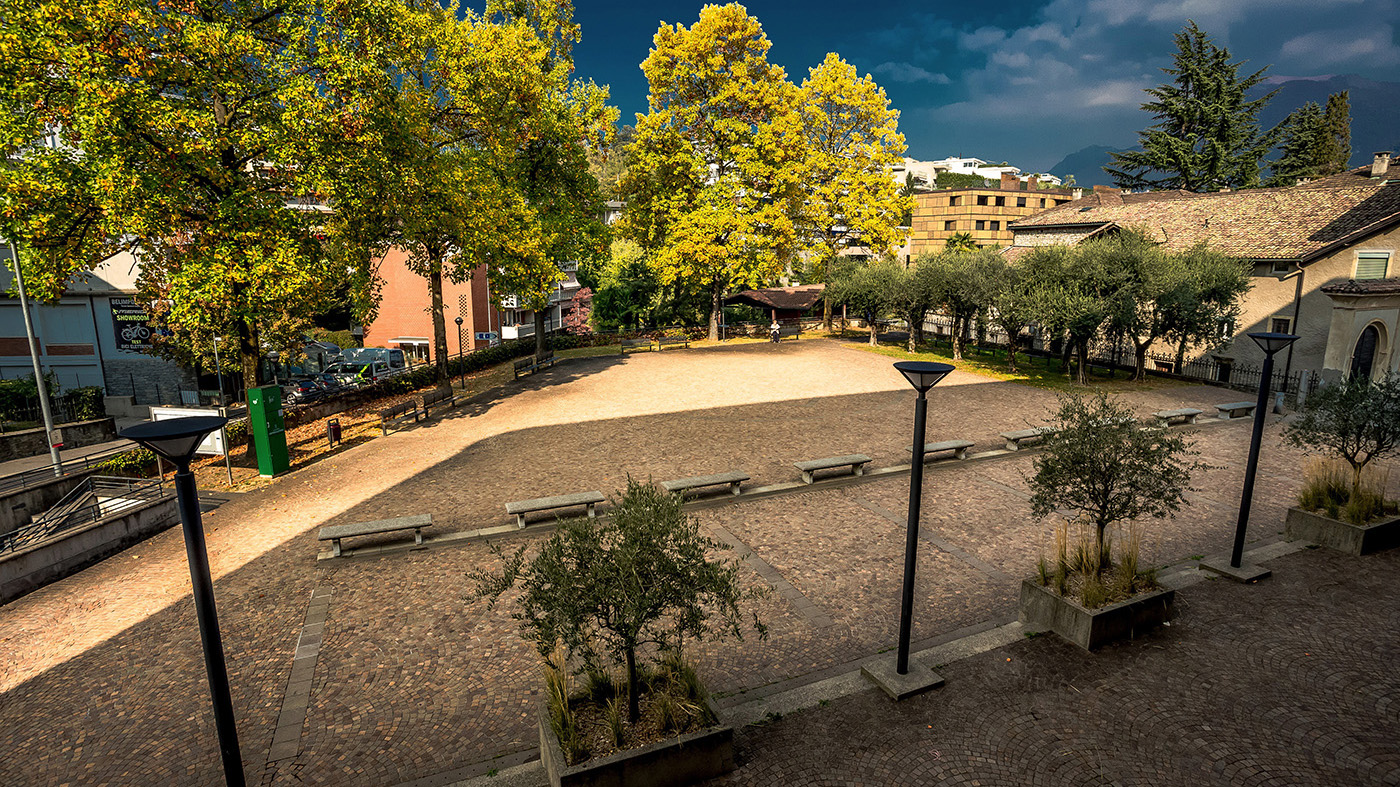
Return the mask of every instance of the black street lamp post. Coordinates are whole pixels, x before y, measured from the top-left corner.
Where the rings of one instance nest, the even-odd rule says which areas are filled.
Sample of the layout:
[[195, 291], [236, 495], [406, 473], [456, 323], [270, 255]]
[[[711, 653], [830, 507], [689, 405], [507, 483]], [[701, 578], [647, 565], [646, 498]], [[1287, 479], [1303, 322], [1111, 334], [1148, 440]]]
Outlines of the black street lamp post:
[[885, 662], [866, 664], [862, 671], [894, 699], [901, 699], [942, 684], [943, 680], [926, 667], [920, 666], [917, 675], [911, 675], [909, 654], [911, 637], [915, 574], [922, 491], [927, 400], [926, 392], [955, 369], [951, 364], [912, 361], [893, 364], [902, 373], [919, 393], [916, 401], [905, 555], [897, 652], [893, 673]]
[[244, 787], [245, 781], [226, 666], [217, 616], [196, 485], [190, 462], [200, 442], [210, 433], [224, 426], [228, 419], [218, 416], [197, 416], [138, 424], [121, 432], [121, 436], [142, 445], [175, 464], [177, 470], [174, 481], [187, 552], [197, 616], [226, 783], [230, 787]]
[[1202, 567], [1243, 582], [1252, 582], [1268, 576], [1268, 570], [1252, 566], [1242, 568], [1242, 557], [1251, 505], [1261, 443], [1269, 403], [1275, 354], [1288, 347], [1300, 337], [1291, 334], [1268, 332], [1257, 332], [1246, 334], [1256, 342], [1265, 354], [1254, 417], [1252, 434], [1233, 547], [1228, 567], [1220, 565], [1219, 561], [1211, 560], [1202, 561]]
[[463, 388], [465, 387], [465, 363], [463, 341], [462, 327], [464, 320], [460, 315], [454, 320], [458, 330], [459, 346], [459, 357], [460, 383]]

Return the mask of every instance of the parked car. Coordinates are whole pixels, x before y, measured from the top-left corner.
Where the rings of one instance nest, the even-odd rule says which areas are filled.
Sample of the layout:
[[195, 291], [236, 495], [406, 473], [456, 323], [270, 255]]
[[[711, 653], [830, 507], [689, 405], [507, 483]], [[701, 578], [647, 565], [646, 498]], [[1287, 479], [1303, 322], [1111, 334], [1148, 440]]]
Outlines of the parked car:
[[294, 380], [288, 385], [284, 387], [284, 399], [288, 402], [294, 404], [304, 403], [318, 399], [325, 395], [326, 391], [318, 381], [307, 378]]

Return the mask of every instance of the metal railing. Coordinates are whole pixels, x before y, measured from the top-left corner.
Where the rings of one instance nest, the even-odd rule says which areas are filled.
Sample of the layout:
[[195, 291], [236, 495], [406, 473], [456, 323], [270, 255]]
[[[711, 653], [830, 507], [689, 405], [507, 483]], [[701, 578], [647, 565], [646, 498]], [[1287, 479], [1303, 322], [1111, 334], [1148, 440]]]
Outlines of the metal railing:
[[51, 508], [30, 523], [0, 537], [0, 553], [6, 553], [38, 543], [68, 530], [88, 524], [159, 499], [166, 495], [162, 480], [133, 479], [92, 475]]
[[0, 497], [61, 478], [85, 472], [115, 455], [135, 448], [136, 444], [132, 443], [114, 447], [100, 452], [61, 461], [57, 475], [51, 464], [0, 477]]

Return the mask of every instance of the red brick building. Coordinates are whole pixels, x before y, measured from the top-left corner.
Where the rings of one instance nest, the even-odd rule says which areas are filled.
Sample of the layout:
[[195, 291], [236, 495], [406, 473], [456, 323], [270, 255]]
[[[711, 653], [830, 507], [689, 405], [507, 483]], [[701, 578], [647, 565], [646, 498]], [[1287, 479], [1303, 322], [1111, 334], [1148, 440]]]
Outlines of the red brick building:
[[[365, 326], [364, 344], [368, 347], [402, 347], [406, 355], [425, 360], [430, 358], [433, 332], [428, 280], [408, 269], [403, 250], [393, 249], [379, 263], [379, 274], [383, 282], [380, 305], [375, 321]], [[457, 284], [445, 278], [443, 283], [444, 315], [447, 326], [448, 353], [459, 353], [455, 320], [459, 316], [464, 320], [461, 329], [461, 349], [469, 352], [489, 345], [492, 334], [499, 339], [501, 332], [500, 315], [490, 303], [486, 270], [483, 265], [474, 271], [471, 279]]]

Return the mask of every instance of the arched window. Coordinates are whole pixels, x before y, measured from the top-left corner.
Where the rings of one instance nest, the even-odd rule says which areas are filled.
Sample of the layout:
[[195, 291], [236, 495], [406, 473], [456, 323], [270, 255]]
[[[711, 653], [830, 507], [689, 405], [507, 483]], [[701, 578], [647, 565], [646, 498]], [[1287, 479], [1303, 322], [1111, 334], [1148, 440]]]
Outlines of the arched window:
[[1352, 376], [1360, 375], [1368, 378], [1372, 377], [1375, 358], [1380, 337], [1378, 327], [1373, 324], [1367, 326], [1362, 332], [1355, 346], [1352, 361], [1351, 372]]

